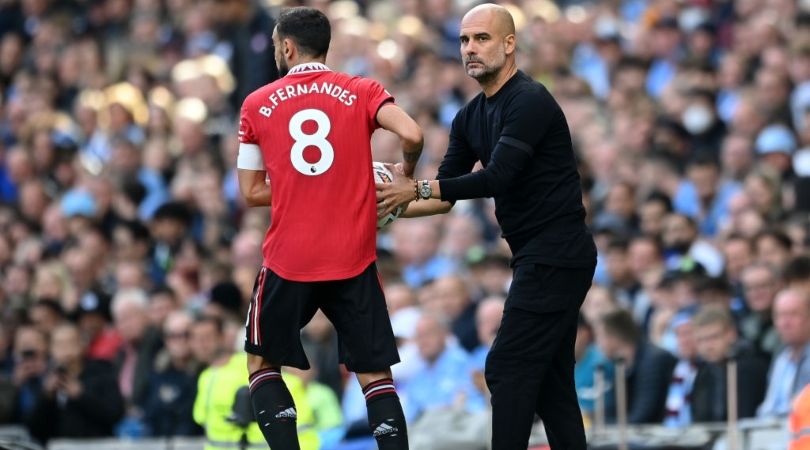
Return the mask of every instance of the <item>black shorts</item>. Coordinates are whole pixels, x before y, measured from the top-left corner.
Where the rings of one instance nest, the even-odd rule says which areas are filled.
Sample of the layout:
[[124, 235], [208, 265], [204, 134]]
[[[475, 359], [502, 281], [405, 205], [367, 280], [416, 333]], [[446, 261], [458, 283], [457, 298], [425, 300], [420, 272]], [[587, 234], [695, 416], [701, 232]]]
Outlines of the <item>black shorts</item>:
[[300, 331], [320, 308], [337, 330], [340, 362], [345, 364], [348, 370], [360, 373], [383, 371], [400, 361], [376, 265], [372, 263], [360, 275], [344, 280], [309, 282], [300, 282], [283, 279], [267, 267], [262, 267], [257, 277], [248, 313], [244, 351], [263, 357], [269, 363], [275, 366], [290, 366], [306, 370], [311, 368], [300, 340]]

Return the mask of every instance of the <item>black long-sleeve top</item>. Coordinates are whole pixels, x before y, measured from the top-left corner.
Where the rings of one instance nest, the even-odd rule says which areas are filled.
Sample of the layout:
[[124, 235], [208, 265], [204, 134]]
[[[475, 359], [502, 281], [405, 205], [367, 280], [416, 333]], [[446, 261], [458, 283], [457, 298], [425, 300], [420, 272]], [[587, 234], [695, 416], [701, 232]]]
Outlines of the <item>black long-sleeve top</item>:
[[[591, 236], [584, 222], [585, 215], [577, 166], [567, 122], [562, 110], [544, 86], [519, 71], [491, 98], [481, 93], [457, 113], [451, 128], [448, 150], [440, 166], [438, 174], [442, 200], [452, 201], [484, 197], [494, 197], [498, 222], [513, 254], [512, 265], [530, 263], [566, 267], [590, 267], [595, 264], [596, 250]], [[484, 169], [470, 173], [477, 160], [482, 162]]]
[[55, 395], [50, 397], [42, 393], [27, 423], [32, 436], [43, 442], [56, 437], [86, 438], [95, 437], [112, 437], [113, 427], [124, 414], [124, 404], [119, 391], [113, 367], [105, 361], [87, 360], [79, 377], [82, 388], [82, 394], [74, 399], [60, 399]]

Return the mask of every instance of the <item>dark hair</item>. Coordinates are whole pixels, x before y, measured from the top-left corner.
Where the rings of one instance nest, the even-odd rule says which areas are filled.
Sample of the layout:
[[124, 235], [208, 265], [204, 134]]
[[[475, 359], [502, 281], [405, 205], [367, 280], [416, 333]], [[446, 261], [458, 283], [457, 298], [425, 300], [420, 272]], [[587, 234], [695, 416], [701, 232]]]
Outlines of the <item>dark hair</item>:
[[288, 38], [294, 41], [300, 53], [312, 57], [320, 57], [327, 54], [331, 38], [331, 28], [328, 18], [317, 9], [305, 7], [296, 7], [285, 10], [279, 15], [276, 28], [280, 40]]
[[624, 236], [616, 236], [609, 240], [607, 247], [608, 251], [616, 250], [617, 251], [627, 252], [630, 243], [630, 239]]
[[722, 277], [703, 277], [695, 281], [694, 289], [697, 294], [706, 293], [716, 293], [728, 296], [733, 295], [733, 288], [726, 278]]
[[624, 56], [619, 59], [615, 71], [626, 70], [638, 70], [645, 71], [649, 70], [649, 64], [641, 58], [633, 56]]
[[664, 193], [656, 190], [650, 193], [644, 201], [643, 204], [650, 203], [660, 203], [664, 206], [667, 213], [669, 213], [673, 211], [672, 201], [670, 197]]
[[719, 170], [719, 165], [717, 159], [713, 155], [703, 152], [698, 153], [689, 161], [688, 166], [689, 168], [700, 167], [711, 167]]
[[179, 222], [186, 227], [190, 227], [193, 220], [193, 214], [189, 207], [185, 204], [177, 201], [171, 201], [163, 204], [156, 210], [152, 218], [153, 221], [170, 220]]
[[789, 261], [784, 269], [783, 274], [783, 280], [787, 283], [804, 281], [810, 279], [810, 256], [798, 256]]
[[607, 313], [602, 317], [601, 322], [604, 330], [607, 334], [615, 337], [627, 344], [635, 344], [641, 337], [641, 332], [638, 326], [629, 312], [623, 309], [620, 309]]
[[222, 335], [224, 331], [224, 321], [220, 317], [208, 315], [204, 315], [199, 317], [195, 320], [193, 325], [195, 326], [203, 324], [212, 324], [214, 327], [218, 335]]
[[48, 311], [62, 319], [66, 318], [65, 312], [61, 305], [57, 299], [49, 298], [39, 298], [33, 305], [34, 308], [39, 307], [47, 309]]
[[792, 249], [793, 243], [789, 235], [788, 235], [783, 231], [779, 229], [774, 228], [770, 228], [760, 232], [755, 236], [754, 241], [755, 244], [759, 242], [762, 239], [770, 237], [774, 239], [778, 245], [784, 249], [784, 250], [789, 251]]
[[728, 243], [732, 241], [742, 241], [747, 244], [750, 251], [753, 251], [754, 249], [752, 240], [741, 233], [733, 232], [726, 237], [725, 242]]

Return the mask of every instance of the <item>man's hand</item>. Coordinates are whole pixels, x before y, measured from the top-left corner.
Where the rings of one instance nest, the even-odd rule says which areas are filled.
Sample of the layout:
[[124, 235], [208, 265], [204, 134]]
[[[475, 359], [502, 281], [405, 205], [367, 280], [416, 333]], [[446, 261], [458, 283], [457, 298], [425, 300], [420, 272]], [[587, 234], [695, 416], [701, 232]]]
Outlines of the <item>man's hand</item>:
[[416, 194], [414, 180], [405, 176], [401, 162], [398, 164], [385, 164], [386, 168], [392, 173], [393, 179], [391, 183], [377, 183], [375, 186], [377, 191], [378, 217], [382, 217], [395, 211], [400, 206], [406, 209], [410, 202], [416, 199]]
[[83, 390], [81, 384], [77, 378], [68, 376], [63, 377], [59, 377], [59, 390], [63, 391], [69, 398], [74, 399], [78, 398], [82, 394]]
[[47, 397], [52, 398], [56, 392], [59, 388], [60, 384], [59, 377], [54, 373], [50, 373], [45, 379], [43, 383], [43, 390]]

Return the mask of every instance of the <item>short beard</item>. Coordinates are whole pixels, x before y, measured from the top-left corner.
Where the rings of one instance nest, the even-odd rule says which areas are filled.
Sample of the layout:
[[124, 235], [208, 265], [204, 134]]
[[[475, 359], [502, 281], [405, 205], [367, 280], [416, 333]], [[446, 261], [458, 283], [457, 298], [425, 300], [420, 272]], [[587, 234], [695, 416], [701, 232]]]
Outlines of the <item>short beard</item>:
[[289, 67], [286, 63], [286, 62], [282, 60], [277, 62], [277, 68], [279, 76], [279, 78], [283, 77], [287, 75], [289, 71]]
[[468, 73], [469, 76], [474, 79], [480, 84], [488, 83], [496, 78], [501, 68], [494, 68], [486, 67], [483, 71], [478, 73], [474, 75]]
[[[474, 79], [480, 84], [485, 84], [490, 82], [496, 79], [501, 70], [504, 66], [504, 62], [497, 66], [490, 66], [484, 65], [480, 60], [476, 59], [472, 59], [471, 61], [465, 61], [465, 70], [468, 75], [469, 76]], [[466, 70], [466, 64], [469, 62], [476, 62], [482, 65], [483, 69], [478, 73], [474, 75], [467, 71]]]

